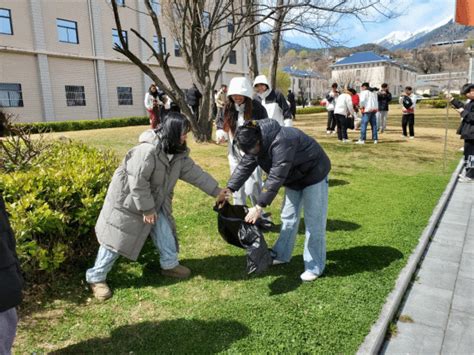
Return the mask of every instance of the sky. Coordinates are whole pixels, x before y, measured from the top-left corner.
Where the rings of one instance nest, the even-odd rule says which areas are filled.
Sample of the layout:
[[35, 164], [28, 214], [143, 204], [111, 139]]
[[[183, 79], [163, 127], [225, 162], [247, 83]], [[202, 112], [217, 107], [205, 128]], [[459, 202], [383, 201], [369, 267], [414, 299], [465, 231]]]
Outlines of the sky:
[[[337, 30], [334, 36], [342, 45], [351, 47], [366, 43], [371, 43], [389, 34], [394, 31], [404, 31], [415, 32], [427, 27], [433, 27], [438, 24], [441, 25], [446, 19], [446, 23], [450, 17], [454, 17], [455, 5], [455, 0], [401, 0], [399, 1], [392, 1], [396, 4], [394, 10], [401, 13], [398, 17], [391, 19], [384, 19], [379, 17], [378, 21], [371, 21], [363, 24], [351, 17], [344, 18], [337, 26]], [[305, 37], [300, 34], [288, 32], [285, 36], [286, 40], [306, 46], [317, 48], [322, 46], [318, 42], [310, 38]]]

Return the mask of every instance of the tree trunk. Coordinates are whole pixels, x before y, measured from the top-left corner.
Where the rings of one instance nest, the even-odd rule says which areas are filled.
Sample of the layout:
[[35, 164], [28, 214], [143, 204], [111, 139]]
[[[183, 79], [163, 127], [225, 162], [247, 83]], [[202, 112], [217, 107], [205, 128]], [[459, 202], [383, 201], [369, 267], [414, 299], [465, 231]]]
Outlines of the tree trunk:
[[[258, 57], [259, 53], [258, 54], [259, 47], [257, 43], [257, 28], [253, 27], [250, 31], [249, 44], [249, 73], [250, 79], [253, 83], [254, 78], [259, 75], [258, 61]], [[253, 6], [253, 0], [246, 0], [246, 6]], [[252, 23], [255, 21], [254, 16], [249, 17], [249, 22]]]
[[210, 111], [210, 91], [203, 93], [199, 110], [199, 119], [197, 123], [198, 129], [196, 132], [193, 132], [195, 140], [198, 142], [209, 142], [212, 138], [212, 121]]
[[271, 61], [269, 73], [270, 79], [270, 84], [272, 88], [276, 88], [277, 78], [277, 74], [279, 58], [280, 48], [281, 35], [281, 31], [285, 15], [285, 12], [283, 8], [284, 0], [278, 0], [277, 5], [279, 8], [276, 13], [275, 20], [274, 28], [274, 32], [272, 38], [272, 46]]

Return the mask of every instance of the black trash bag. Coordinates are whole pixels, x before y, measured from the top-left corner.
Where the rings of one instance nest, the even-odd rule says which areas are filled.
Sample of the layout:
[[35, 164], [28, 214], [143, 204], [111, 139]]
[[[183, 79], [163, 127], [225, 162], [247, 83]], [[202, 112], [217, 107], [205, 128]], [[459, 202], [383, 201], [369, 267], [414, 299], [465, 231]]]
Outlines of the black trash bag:
[[233, 205], [226, 203], [219, 209], [217, 205], [213, 208], [218, 214], [218, 230], [223, 239], [229, 244], [239, 247], [247, 250], [247, 265], [246, 270], [248, 274], [256, 273], [256, 274], [264, 272], [272, 263], [272, 258], [266, 242], [258, 224], [250, 224], [245, 222], [245, 217], [248, 211], [247, 206]]

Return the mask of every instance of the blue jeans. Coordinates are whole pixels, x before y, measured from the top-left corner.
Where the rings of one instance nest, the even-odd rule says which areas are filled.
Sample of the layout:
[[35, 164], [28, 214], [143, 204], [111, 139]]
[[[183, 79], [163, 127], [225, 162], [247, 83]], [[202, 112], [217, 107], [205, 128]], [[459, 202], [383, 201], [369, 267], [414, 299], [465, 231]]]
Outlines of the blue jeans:
[[[171, 269], [175, 267], [179, 264], [178, 259], [178, 255], [176, 241], [166, 216], [162, 213], [159, 213], [157, 222], [156, 222], [151, 231], [152, 240], [160, 255], [160, 265], [162, 269]], [[101, 245], [98, 252], [94, 266], [86, 271], [86, 281], [89, 283], [96, 283], [105, 281], [108, 273], [112, 268], [119, 255], [118, 253]]]
[[302, 190], [294, 190], [286, 187], [284, 200], [281, 215], [282, 226], [279, 238], [276, 242], [273, 248], [273, 257], [279, 261], [289, 262], [291, 258], [300, 221], [301, 209], [304, 208], [304, 219], [306, 230], [303, 256], [306, 271], [309, 271], [317, 275], [321, 275], [324, 271], [326, 258], [326, 245], [325, 238], [328, 203], [328, 176], [320, 182], [309, 186]]
[[372, 139], [374, 140], [378, 140], [377, 124], [376, 113], [374, 112], [367, 112], [362, 115], [361, 128], [360, 140], [365, 141], [366, 139], [366, 134], [368, 123], [370, 122], [372, 133]]

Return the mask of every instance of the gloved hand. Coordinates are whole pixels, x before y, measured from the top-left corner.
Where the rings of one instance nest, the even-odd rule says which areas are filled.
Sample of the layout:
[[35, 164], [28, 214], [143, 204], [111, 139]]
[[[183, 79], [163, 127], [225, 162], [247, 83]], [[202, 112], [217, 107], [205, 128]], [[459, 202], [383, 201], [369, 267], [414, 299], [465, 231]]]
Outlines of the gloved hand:
[[245, 222], [253, 224], [255, 224], [257, 220], [261, 217], [263, 209], [258, 205], [255, 206], [251, 208], [250, 208], [245, 218]]

